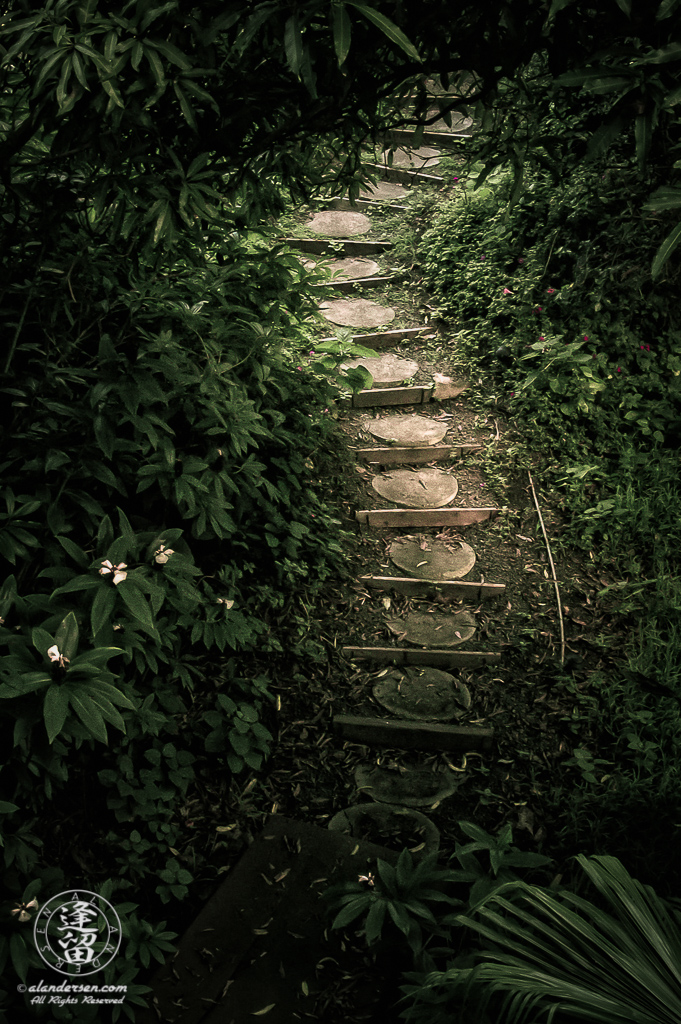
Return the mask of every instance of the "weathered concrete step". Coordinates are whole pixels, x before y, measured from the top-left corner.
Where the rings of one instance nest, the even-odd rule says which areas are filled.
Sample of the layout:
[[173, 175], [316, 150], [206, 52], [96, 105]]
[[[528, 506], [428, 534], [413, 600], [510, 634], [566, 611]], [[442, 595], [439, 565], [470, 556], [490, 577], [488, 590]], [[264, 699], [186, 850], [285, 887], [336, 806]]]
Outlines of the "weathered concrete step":
[[319, 239], [288, 237], [283, 237], [278, 239], [280, 243], [298, 251], [321, 255], [337, 255], [342, 254], [348, 256], [370, 255], [387, 251], [392, 248], [392, 241], [378, 241], [374, 242], [349, 239]]
[[356, 278], [330, 280], [332, 281], [311, 285], [312, 289], [346, 292], [350, 292], [356, 289], [367, 289], [377, 287], [383, 287], [396, 282], [404, 278], [405, 274], [401, 272], [383, 276], [371, 276]]
[[425, 130], [419, 133], [414, 129], [394, 129], [382, 137], [384, 144], [396, 143], [400, 145], [424, 145], [438, 149], [459, 149], [461, 145], [461, 140], [469, 138], [471, 134], [465, 131], [451, 132]]
[[422, 650], [394, 647], [362, 647], [349, 646], [341, 648], [341, 653], [351, 661], [370, 661], [398, 665], [422, 665], [446, 670], [456, 668], [467, 668], [485, 664], [495, 664], [500, 660], [501, 654], [496, 652], [441, 650]]
[[354, 449], [355, 453], [360, 460], [372, 465], [382, 465], [421, 464], [433, 461], [445, 461], [451, 457], [464, 455], [484, 448], [483, 444], [467, 443], [453, 445], [436, 445], [420, 447], [396, 447], [398, 446]]
[[426, 600], [464, 598], [472, 600], [502, 596], [506, 589], [506, 584], [478, 583], [457, 580], [439, 581], [420, 580], [409, 577], [377, 576], [360, 576], [357, 582], [368, 588], [381, 591], [391, 591]]
[[489, 520], [498, 514], [499, 509], [491, 507], [479, 508], [403, 509], [358, 510], [355, 515], [357, 521], [368, 526], [385, 528], [398, 527], [426, 527], [466, 526]]
[[398, 853], [356, 838], [274, 815], [180, 940], [176, 957], [170, 958], [151, 980], [153, 1008], [135, 1013], [136, 1024], [250, 1024], [268, 1005], [267, 1024], [288, 1024], [315, 1011], [315, 995], [324, 988], [323, 975], [317, 976], [316, 966], [323, 955], [340, 956], [323, 936], [328, 923], [320, 892], [334, 881], [355, 880], [374, 866], [377, 857], [394, 864]]
[[365, 165], [366, 169], [375, 176], [390, 181], [394, 181], [405, 184], [434, 184], [439, 186], [445, 184], [445, 179], [441, 176], [429, 174], [419, 171], [413, 171], [405, 168], [391, 167], [381, 164], [370, 163]]
[[333, 715], [333, 730], [344, 740], [370, 746], [389, 747], [393, 748], [450, 751], [488, 750], [492, 747], [494, 733], [492, 727], [450, 725], [446, 724], [413, 722], [395, 719], [379, 719], [350, 715]]
[[370, 213], [373, 211], [381, 213], [385, 211], [401, 213], [407, 213], [409, 209], [407, 206], [387, 201], [364, 199], [351, 200], [347, 198], [342, 198], [338, 197], [331, 200], [326, 208], [333, 210]]
[[[375, 388], [363, 390], [353, 394], [351, 398], [341, 400], [338, 406], [346, 408], [364, 408], [424, 404], [434, 401], [442, 401], [456, 397], [467, 389], [467, 385], [454, 386], [450, 384], [442, 385], [436, 383], [432, 384], [417, 385], [385, 389]], [[361, 337], [357, 340], [360, 345], [365, 343]]]
[[[370, 348], [380, 350], [391, 347], [401, 341], [417, 338], [421, 336], [434, 334], [433, 327], [420, 327], [416, 328], [406, 328], [387, 331], [356, 335], [352, 335], [351, 342]], [[332, 337], [324, 337], [319, 342], [329, 342], [337, 340]]]

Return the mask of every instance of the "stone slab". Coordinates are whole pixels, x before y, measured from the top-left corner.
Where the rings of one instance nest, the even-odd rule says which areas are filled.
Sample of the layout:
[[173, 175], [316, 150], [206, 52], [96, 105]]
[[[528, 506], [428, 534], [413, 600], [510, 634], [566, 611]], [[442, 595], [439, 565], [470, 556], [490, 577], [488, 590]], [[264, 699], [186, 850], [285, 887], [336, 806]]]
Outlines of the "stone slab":
[[444, 772], [435, 772], [419, 769], [394, 770], [386, 768], [367, 768], [360, 765], [355, 772], [355, 783], [358, 789], [377, 802], [413, 808], [424, 807], [434, 807], [454, 794], [464, 780], [463, 776], [448, 770]]
[[390, 150], [384, 153], [383, 159], [387, 166], [408, 168], [418, 170], [436, 166], [439, 162], [440, 158], [440, 153], [436, 149], [425, 146], [421, 146], [417, 148], [399, 148], [392, 152], [392, 162], [390, 165]]
[[348, 211], [326, 210], [315, 213], [307, 227], [315, 233], [334, 238], [345, 238], [365, 234], [370, 231], [372, 226], [370, 218], [362, 213]]
[[[364, 366], [372, 376], [376, 388], [386, 387], [399, 384], [415, 376], [419, 369], [418, 363], [413, 360], [402, 358], [389, 353], [376, 357], [363, 357], [352, 360], [348, 360], [341, 365], [342, 370], [343, 368]], [[353, 300], [357, 301], [367, 301], [365, 300]]]
[[444, 648], [457, 646], [470, 639], [475, 633], [476, 625], [474, 616], [466, 610], [455, 613], [437, 612], [410, 612], [403, 617], [388, 620], [386, 626], [403, 641], [428, 648]]
[[445, 751], [489, 750], [492, 746], [494, 733], [491, 727], [450, 725], [437, 723], [420, 723], [389, 719], [378, 719], [349, 715], [333, 715], [333, 729], [342, 739], [368, 746]]
[[506, 584], [477, 583], [460, 580], [434, 581], [417, 579], [412, 577], [368, 576], [359, 577], [358, 583], [366, 587], [381, 591], [401, 593], [405, 595], [433, 601], [451, 600], [457, 598], [465, 598], [476, 601], [505, 595]]
[[374, 276], [380, 273], [380, 268], [378, 263], [366, 257], [347, 257], [347, 258], [332, 260], [328, 262], [327, 266], [331, 273], [333, 281], [342, 280], [354, 279]]
[[435, 461], [445, 461], [455, 456], [481, 450], [484, 445], [476, 444], [461, 444], [457, 445], [435, 445], [431, 447], [406, 447], [372, 448], [355, 449], [355, 454], [360, 460], [369, 464], [385, 466], [407, 464], [420, 464]]
[[441, 581], [459, 579], [467, 575], [474, 568], [476, 557], [473, 548], [464, 542], [449, 542], [428, 537], [405, 537], [394, 540], [389, 549], [389, 556], [392, 562], [409, 575], [420, 579]]
[[399, 844], [403, 846], [412, 831], [416, 833], [416, 843], [415, 847], [405, 846], [413, 853], [419, 853], [423, 856], [437, 852], [439, 848], [440, 833], [432, 821], [420, 812], [408, 807], [383, 803], [362, 803], [338, 812], [331, 820], [328, 826], [330, 830], [344, 833], [356, 839], [362, 839], [366, 833], [367, 826], [383, 828], [390, 834], [398, 834], [402, 831], [405, 838]]
[[250, 1024], [265, 1005], [275, 1004], [266, 1017], [268, 1024], [289, 1024], [310, 1009], [311, 998], [304, 996], [301, 982], [305, 981], [313, 998], [316, 985], [315, 968], [322, 947], [330, 949], [323, 934], [328, 925], [320, 892], [333, 882], [352, 880], [374, 868], [377, 857], [394, 864], [398, 855], [390, 849], [280, 816], [273, 816], [204, 906], [178, 943], [178, 952], [157, 970], [151, 981], [153, 1005], [147, 1010], [135, 1009], [135, 1024]]
[[357, 521], [366, 525], [378, 528], [389, 528], [416, 527], [429, 528], [438, 527], [465, 526], [485, 521], [498, 513], [497, 508], [446, 508], [444, 509], [402, 509], [358, 510], [355, 515]]
[[409, 189], [396, 182], [380, 181], [374, 184], [369, 184], [360, 192], [360, 196], [372, 200], [388, 200], [406, 197], [409, 193]]
[[[444, 671], [427, 666], [411, 666], [402, 670], [396, 669], [389, 671], [373, 684], [372, 690], [375, 700], [398, 718], [415, 721], [449, 721], [456, 716], [457, 712], [462, 713], [463, 704], [457, 691], [454, 677]], [[467, 701], [470, 705], [470, 693]]]
[[391, 442], [408, 447], [413, 447], [436, 444], [444, 438], [449, 429], [450, 424], [434, 420], [430, 417], [417, 414], [399, 415], [371, 420], [364, 425], [365, 430], [378, 439]]
[[370, 300], [357, 298], [355, 299], [341, 299], [333, 300], [321, 304], [320, 309], [326, 319], [340, 326], [357, 327], [376, 327], [391, 322], [395, 317], [395, 310], [390, 307], [383, 306]]
[[425, 665], [449, 670], [456, 668], [468, 668], [486, 664], [497, 664], [501, 657], [498, 652], [439, 650], [421, 650], [393, 647], [359, 647], [349, 646], [342, 648], [342, 653], [351, 661], [370, 661], [398, 665]]
[[443, 401], [456, 398], [467, 389], [467, 384], [458, 382], [454, 382], [451, 378], [436, 372], [433, 376], [434, 383], [432, 397], [436, 401]]
[[434, 468], [416, 469], [398, 469], [375, 476], [372, 481], [372, 487], [380, 496], [399, 505], [413, 508], [442, 507], [454, 500], [458, 492], [458, 482], [451, 474]]

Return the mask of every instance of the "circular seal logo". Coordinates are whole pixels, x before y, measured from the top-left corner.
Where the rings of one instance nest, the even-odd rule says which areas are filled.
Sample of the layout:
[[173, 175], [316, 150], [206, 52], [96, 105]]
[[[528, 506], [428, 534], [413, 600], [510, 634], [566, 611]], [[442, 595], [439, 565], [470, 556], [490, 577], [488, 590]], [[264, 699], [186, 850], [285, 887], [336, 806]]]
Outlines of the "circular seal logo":
[[80, 976], [97, 973], [109, 964], [117, 954], [121, 941], [121, 923], [112, 905], [98, 894], [85, 890], [75, 890], [57, 894], [43, 905], [34, 921], [34, 939], [37, 951], [43, 961], [51, 968], [62, 974]]

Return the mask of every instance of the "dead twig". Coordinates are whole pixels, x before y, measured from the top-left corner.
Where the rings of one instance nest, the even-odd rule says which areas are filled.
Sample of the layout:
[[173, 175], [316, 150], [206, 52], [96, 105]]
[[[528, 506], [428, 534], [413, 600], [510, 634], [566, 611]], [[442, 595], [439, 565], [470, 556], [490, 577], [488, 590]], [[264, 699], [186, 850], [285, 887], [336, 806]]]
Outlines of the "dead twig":
[[553, 560], [548, 538], [539, 505], [531, 473], [528, 470], [528, 475], [535, 505], [539, 518], [548, 554], [556, 594], [560, 627], [561, 639], [561, 665], [564, 664], [565, 656], [565, 635], [560, 593]]

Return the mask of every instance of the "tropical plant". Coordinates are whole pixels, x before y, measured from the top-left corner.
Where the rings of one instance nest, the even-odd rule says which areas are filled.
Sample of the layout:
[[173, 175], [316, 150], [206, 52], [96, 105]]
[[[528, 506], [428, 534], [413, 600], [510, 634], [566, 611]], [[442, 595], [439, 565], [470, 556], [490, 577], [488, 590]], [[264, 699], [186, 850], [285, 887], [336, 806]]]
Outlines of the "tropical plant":
[[425, 1019], [422, 1015], [427, 1004], [431, 1020], [452, 1020], [452, 1012], [459, 1012], [459, 1021], [492, 1008], [493, 1019], [509, 1024], [523, 1024], [527, 1021], [585, 1021], [591, 1024], [678, 1024], [681, 1019], [681, 914], [677, 906], [660, 898], [653, 889], [632, 878], [618, 858], [606, 856], [577, 856], [577, 861], [599, 894], [596, 903], [569, 891], [557, 892], [515, 881], [494, 892], [470, 914], [460, 915], [460, 922], [480, 937], [482, 948], [473, 955], [474, 965], [456, 966], [421, 979], [421, 986], [407, 986], [402, 990], [417, 1003], [402, 1015], [409, 1020]]

